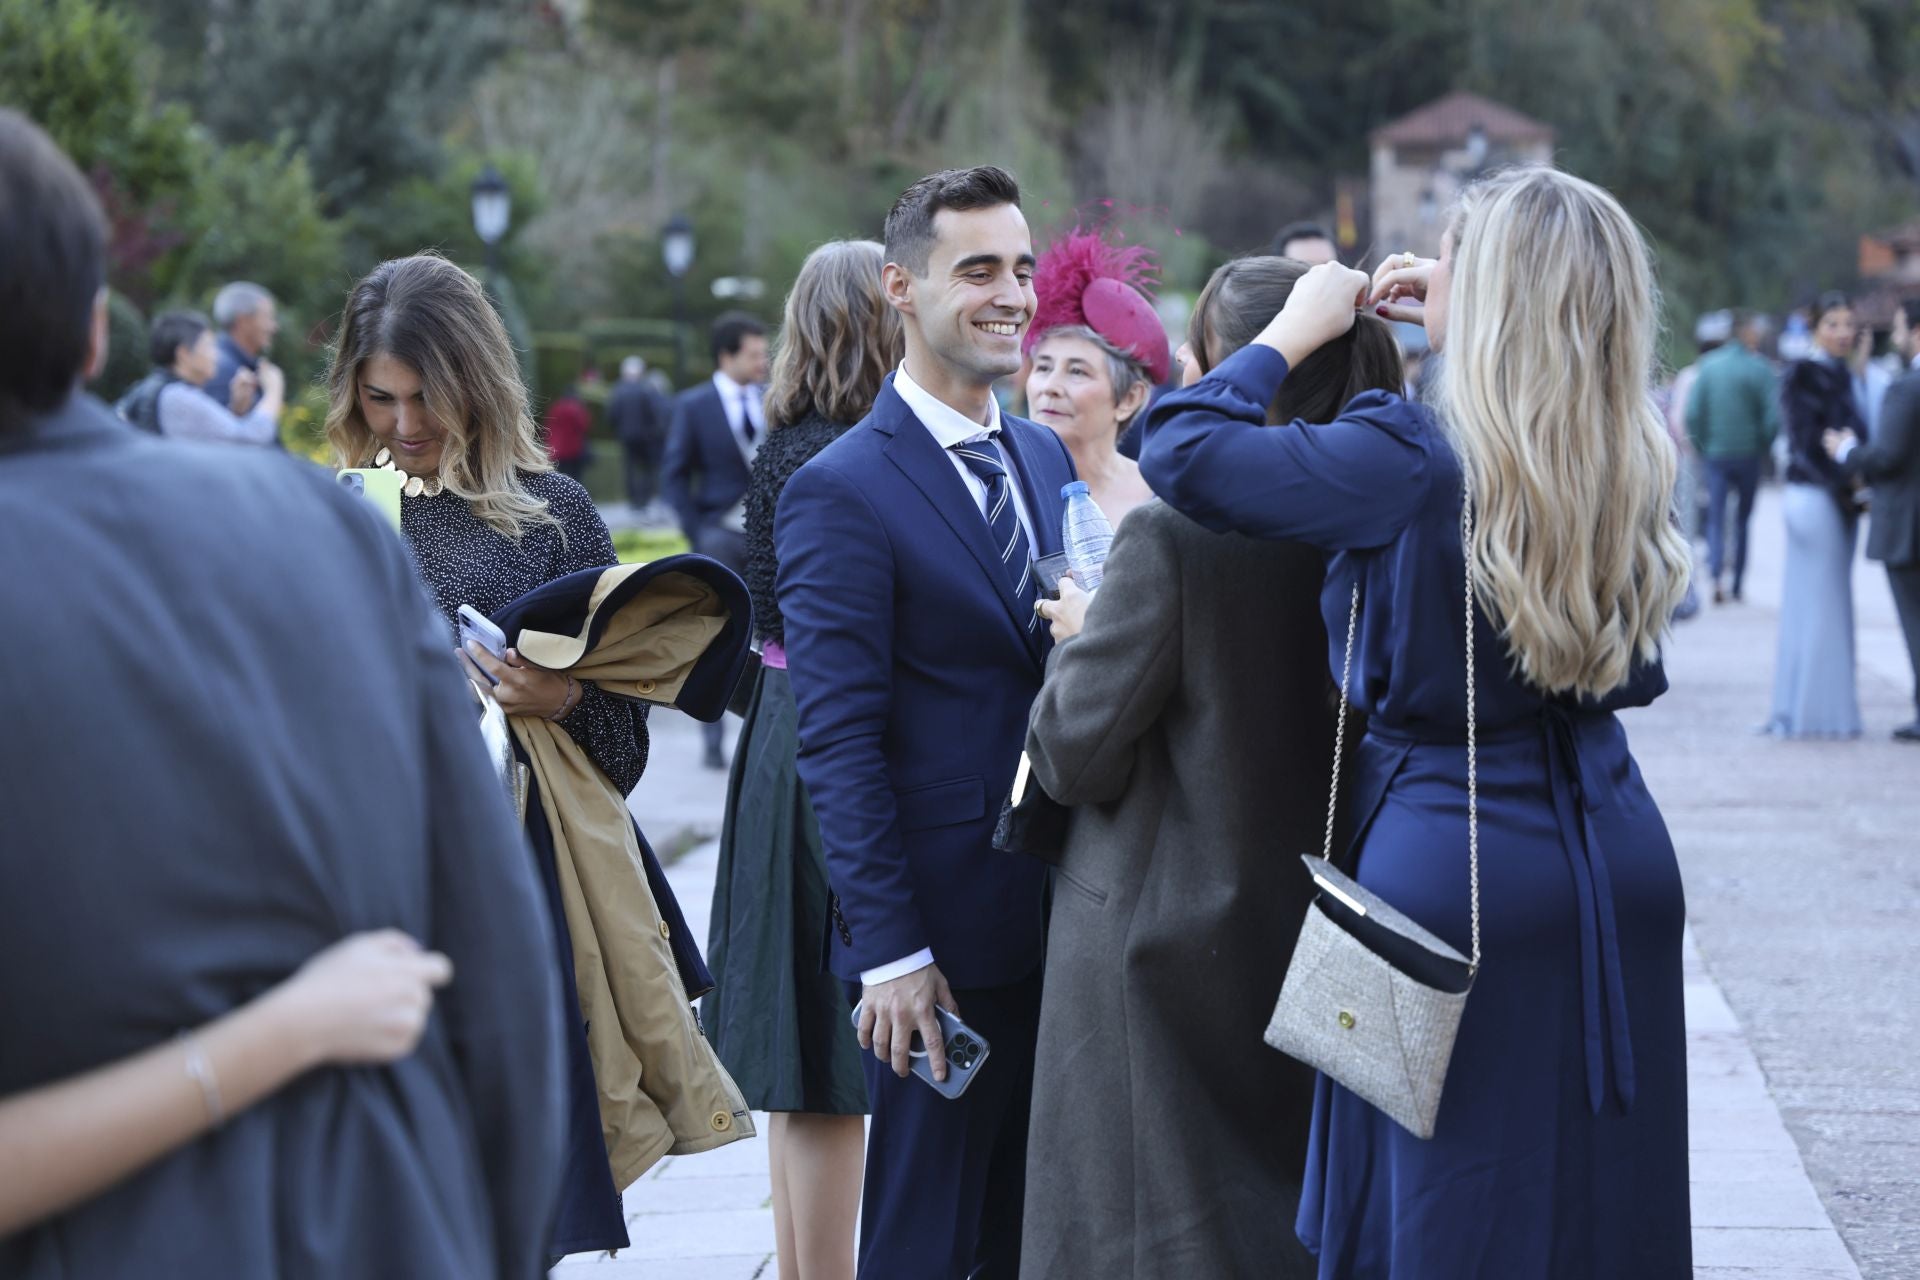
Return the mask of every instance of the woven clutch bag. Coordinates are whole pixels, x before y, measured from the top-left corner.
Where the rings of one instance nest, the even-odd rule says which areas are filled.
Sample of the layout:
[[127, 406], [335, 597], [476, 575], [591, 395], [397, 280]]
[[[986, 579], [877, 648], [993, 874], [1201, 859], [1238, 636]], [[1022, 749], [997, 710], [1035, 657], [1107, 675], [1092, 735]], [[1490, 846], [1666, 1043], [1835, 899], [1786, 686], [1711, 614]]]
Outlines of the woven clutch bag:
[[1458, 1027], [1480, 962], [1480, 933], [1471, 536], [1471, 496], [1463, 503], [1462, 540], [1467, 552], [1466, 641], [1469, 849], [1472, 955], [1464, 955], [1335, 868], [1330, 861], [1359, 597], [1358, 583], [1353, 587], [1326, 833], [1321, 857], [1302, 856], [1320, 891], [1309, 908], [1264, 1039], [1268, 1044], [1314, 1067], [1422, 1139], [1432, 1138]]

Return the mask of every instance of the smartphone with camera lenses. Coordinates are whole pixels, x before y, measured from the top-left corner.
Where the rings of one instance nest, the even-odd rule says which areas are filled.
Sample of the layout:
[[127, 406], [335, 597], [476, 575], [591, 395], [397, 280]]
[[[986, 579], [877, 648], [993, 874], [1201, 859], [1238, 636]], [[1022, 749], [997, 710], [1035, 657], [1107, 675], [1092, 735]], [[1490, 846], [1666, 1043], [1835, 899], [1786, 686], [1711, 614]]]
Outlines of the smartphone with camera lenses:
[[[926, 1051], [919, 1033], [915, 1031], [909, 1050], [909, 1070], [944, 1097], [957, 1099], [965, 1092], [988, 1057], [990, 1047], [986, 1039], [946, 1009], [936, 1006], [935, 1010], [944, 1040], [948, 1071], [946, 1081], [936, 1080], [933, 1075], [930, 1056]], [[864, 1002], [856, 1003], [852, 1013], [852, 1022], [857, 1032]]]
[[396, 531], [401, 528], [401, 495], [405, 479], [400, 473], [379, 468], [348, 468], [336, 473], [337, 482], [344, 488], [364, 498], [376, 507]]

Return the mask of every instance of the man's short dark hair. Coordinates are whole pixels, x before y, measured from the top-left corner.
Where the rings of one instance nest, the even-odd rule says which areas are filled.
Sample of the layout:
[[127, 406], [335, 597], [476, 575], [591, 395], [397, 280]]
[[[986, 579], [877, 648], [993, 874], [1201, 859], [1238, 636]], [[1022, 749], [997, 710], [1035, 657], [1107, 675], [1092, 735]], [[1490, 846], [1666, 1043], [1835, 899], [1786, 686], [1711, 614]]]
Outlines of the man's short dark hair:
[[152, 322], [149, 338], [149, 357], [156, 367], [171, 367], [181, 346], [190, 346], [212, 327], [208, 317], [198, 312], [178, 310], [162, 313]]
[[1008, 171], [996, 166], [981, 166], [972, 168], [942, 170], [917, 180], [897, 197], [887, 217], [884, 234], [886, 260], [904, 268], [919, 278], [927, 273], [935, 240], [934, 219], [941, 210], [968, 211], [1020, 204], [1018, 181]]
[[105, 282], [107, 229], [99, 203], [84, 177], [41, 129], [16, 111], [0, 109], [0, 376], [0, 421], [29, 413], [43, 413], [58, 407], [71, 393], [87, 362], [93, 304]]
[[766, 326], [757, 318], [750, 314], [739, 311], [731, 311], [722, 314], [714, 321], [711, 332], [711, 355], [716, 364], [722, 356], [730, 356], [738, 353], [747, 337], [767, 334]]
[[1322, 239], [1333, 245], [1334, 237], [1323, 225], [1312, 221], [1296, 221], [1283, 227], [1275, 234], [1271, 246], [1272, 253], [1276, 256], [1288, 256], [1285, 252], [1286, 247], [1294, 241], [1306, 239]]

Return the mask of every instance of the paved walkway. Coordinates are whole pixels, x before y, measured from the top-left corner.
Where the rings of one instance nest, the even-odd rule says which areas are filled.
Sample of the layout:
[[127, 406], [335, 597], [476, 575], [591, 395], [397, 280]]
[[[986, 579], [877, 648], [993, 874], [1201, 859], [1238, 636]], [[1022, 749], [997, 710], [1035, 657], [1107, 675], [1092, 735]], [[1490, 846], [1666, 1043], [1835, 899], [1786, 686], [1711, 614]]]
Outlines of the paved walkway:
[[[1675, 691], [1654, 708], [1627, 717], [1636, 752], [1673, 829], [1690, 901], [1685, 963], [1696, 1276], [1712, 1280], [1845, 1280], [1920, 1277], [1920, 1161], [1919, 1018], [1909, 1008], [1908, 987], [1886, 980], [1892, 957], [1920, 957], [1911, 912], [1920, 895], [1913, 868], [1889, 855], [1913, 850], [1920, 812], [1920, 751], [1884, 741], [1906, 708], [1906, 661], [1877, 565], [1858, 574], [1862, 695], [1871, 737], [1859, 744], [1778, 744], [1750, 734], [1767, 712], [1781, 545], [1777, 502], [1762, 499], [1747, 606], [1710, 609], [1678, 631], [1668, 660]], [[619, 1255], [571, 1258], [553, 1272], [558, 1280], [774, 1280], [765, 1137], [702, 1155], [666, 1160], [626, 1194], [634, 1246]], [[683, 716], [658, 714], [649, 773], [631, 801], [652, 835], [682, 830], [689, 844], [717, 830], [725, 777], [700, 770], [698, 732]], [[668, 869], [691, 923], [704, 939], [717, 853], [708, 839]]]

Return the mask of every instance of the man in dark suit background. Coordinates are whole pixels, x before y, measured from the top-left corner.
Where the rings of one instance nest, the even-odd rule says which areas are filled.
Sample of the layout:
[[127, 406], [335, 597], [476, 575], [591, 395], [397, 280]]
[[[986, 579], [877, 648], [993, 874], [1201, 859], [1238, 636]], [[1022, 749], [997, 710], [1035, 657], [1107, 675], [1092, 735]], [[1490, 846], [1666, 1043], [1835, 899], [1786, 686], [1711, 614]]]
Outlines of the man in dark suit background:
[[1872, 486], [1872, 503], [1866, 555], [1885, 564], [1914, 675], [1915, 720], [1893, 730], [1895, 739], [1920, 743], [1920, 299], [1907, 299], [1894, 315], [1893, 346], [1910, 370], [1887, 391], [1871, 442], [1859, 443], [1851, 433], [1827, 432], [1826, 447], [1847, 474]]
[[[452, 958], [453, 974], [414, 1053], [389, 1065], [318, 1068], [46, 1225], [0, 1240], [0, 1274], [168, 1277], [290, 1274], [531, 1276], [542, 1268], [560, 1169], [560, 999], [540, 891], [501, 779], [490, 768], [444, 622], [431, 609], [404, 546], [376, 515], [319, 469], [280, 453], [153, 439], [79, 389], [106, 361], [106, 223], [89, 185], [36, 126], [0, 109], [0, 522], [0, 613], [11, 633], [0, 684], [0, 966], [0, 1098], [158, 1046], [241, 1006], [350, 933], [394, 927]], [[200, 1079], [217, 1120], [217, 1081]]]
[[[1020, 339], [1034, 312], [1032, 243], [1012, 175], [986, 167], [932, 174], [904, 191], [887, 217], [884, 291], [904, 322], [906, 356], [865, 419], [800, 470], [785, 488], [776, 516], [780, 597], [799, 721], [799, 769], [817, 814], [836, 903], [830, 962], [861, 1006], [860, 1032], [872, 1111], [860, 1248], [860, 1273], [875, 1277], [1017, 1276], [1027, 1126], [1040, 990], [1043, 873], [1038, 861], [994, 851], [990, 835], [1014, 776], [1051, 639], [1035, 613], [1034, 558], [1061, 549], [1061, 487], [1074, 477], [1068, 452], [1050, 431], [999, 413], [991, 385], [1021, 367]], [[957, 1013], [989, 1042], [992, 1054], [959, 1100], [948, 1100], [909, 1073], [909, 1047], [917, 1032], [936, 1078], [949, 1078], [935, 1004]]]
[[694, 550], [713, 557], [738, 572], [743, 568], [744, 528], [739, 508], [747, 487], [752, 459], [767, 431], [761, 404], [768, 367], [768, 343], [764, 324], [746, 313], [730, 312], [717, 318], [710, 333], [714, 370], [712, 377], [676, 395], [662, 474], [663, 487]]
[[[743, 574], [745, 566], [744, 499], [753, 458], [767, 431], [761, 403], [769, 364], [765, 325], [743, 312], [727, 312], [715, 320], [710, 337], [715, 371], [710, 379], [677, 394], [661, 475], [663, 488], [693, 549]], [[724, 720], [702, 725], [707, 768], [722, 769]]]

